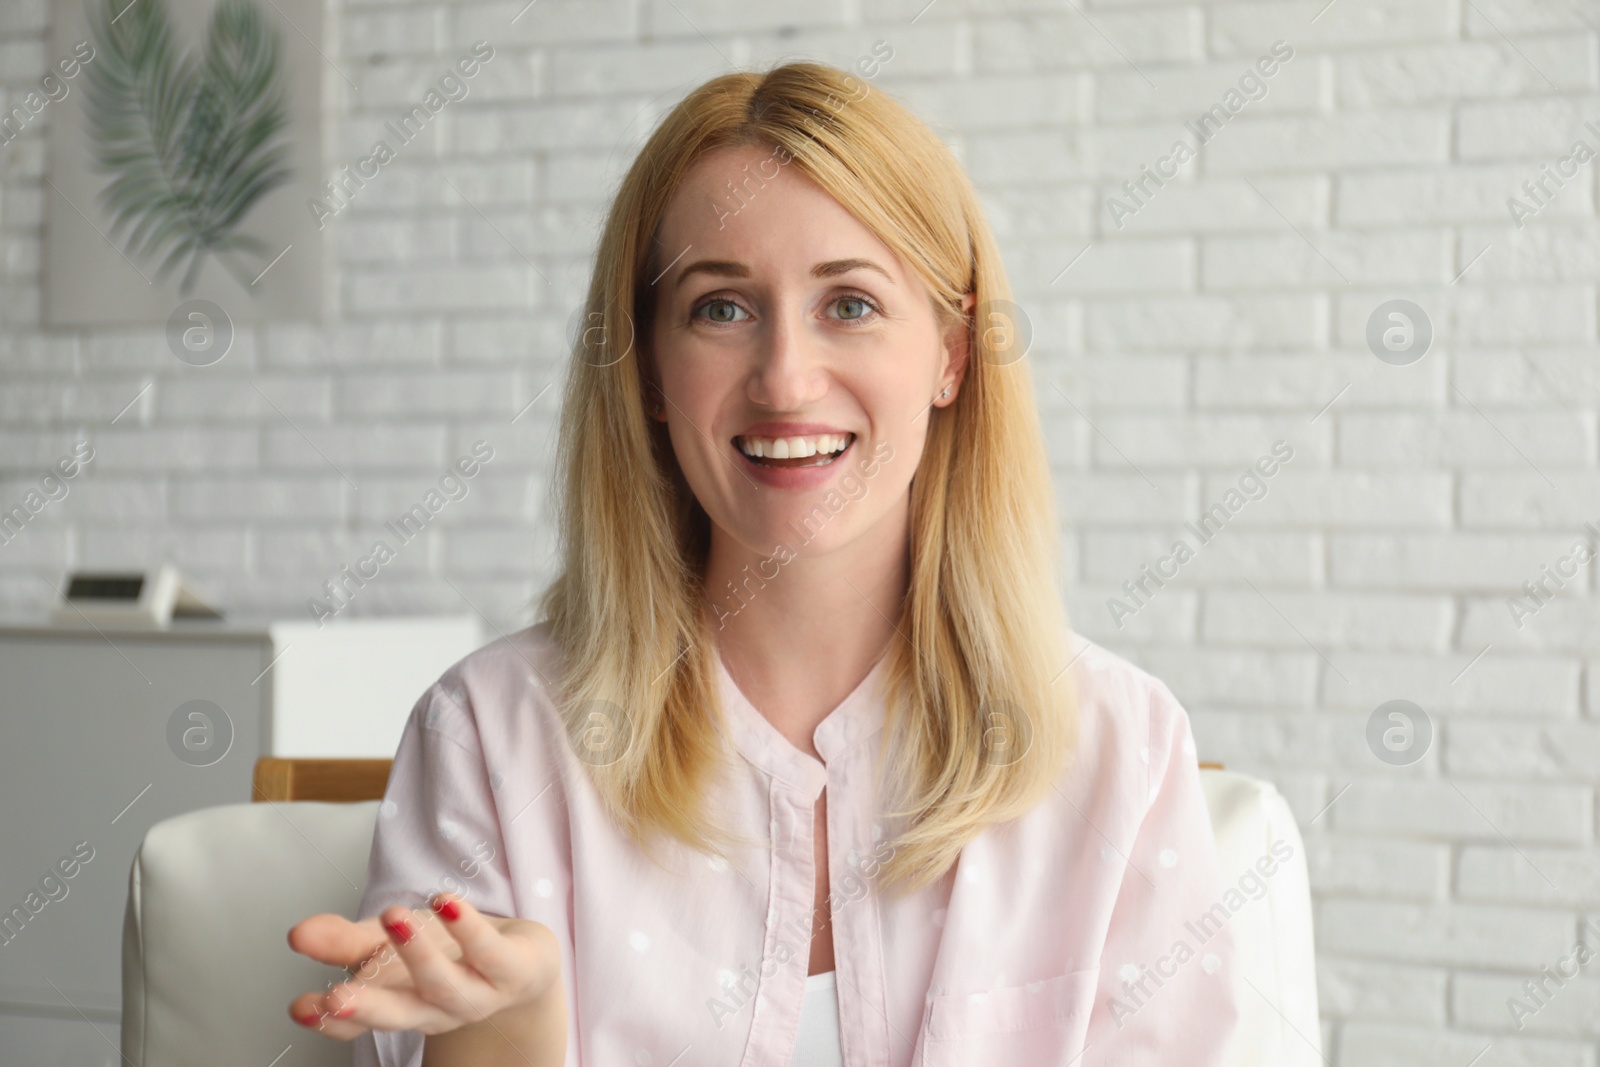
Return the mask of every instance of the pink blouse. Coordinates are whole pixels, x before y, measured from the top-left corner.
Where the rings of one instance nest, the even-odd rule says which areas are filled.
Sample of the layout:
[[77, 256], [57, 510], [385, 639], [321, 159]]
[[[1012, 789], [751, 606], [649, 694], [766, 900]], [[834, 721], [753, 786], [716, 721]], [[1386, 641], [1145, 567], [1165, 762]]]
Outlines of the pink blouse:
[[[447, 670], [418, 700], [405, 727], [377, 821], [359, 918], [397, 902], [419, 907], [437, 889], [458, 891], [487, 913], [535, 918], [560, 938], [569, 1011], [566, 1067], [781, 1067], [791, 1062], [805, 992], [814, 892], [813, 803], [827, 787], [828, 854], [840, 1029], [846, 1067], [1220, 1066], [1237, 1021], [1232, 948], [1217, 857], [1187, 715], [1163, 682], [1075, 633], [1060, 682], [1077, 686], [1081, 719], [1078, 759], [1030, 814], [977, 836], [941, 881], [898, 901], [868, 891], [867, 876], [890, 855], [890, 840], [878, 823], [872, 762], [883, 731], [882, 660], [814, 731], [821, 762], [797, 750], [746, 700], [718, 659], [728, 737], [743, 759], [717, 806], [743, 830], [773, 843], [722, 861], [674, 844], [662, 851], [670, 870], [653, 865], [613, 826], [569, 743], [543, 681], [560, 677], [560, 653], [542, 623], [477, 650]], [[355, 1042], [356, 1067], [419, 1067], [422, 1035], [404, 1030], [364, 1035]]]

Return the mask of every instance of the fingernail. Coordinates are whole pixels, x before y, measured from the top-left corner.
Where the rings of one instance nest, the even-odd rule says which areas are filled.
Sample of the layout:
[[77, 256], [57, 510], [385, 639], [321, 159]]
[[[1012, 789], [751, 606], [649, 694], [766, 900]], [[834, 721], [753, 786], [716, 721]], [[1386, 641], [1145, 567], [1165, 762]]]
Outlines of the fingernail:
[[318, 1014], [312, 1013], [311, 1014], [299, 1015], [295, 1016], [295, 1021], [299, 1024], [306, 1027], [314, 1027], [318, 1025], [321, 1017]]
[[458, 919], [460, 915], [460, 911], [456, 902], [450, 899], [436, 898], [431, 905], [433, 910], [444, 919], [452, 922]]
[[353, 1005], [347, 1005], [332, 1013], [334, 1017], [342, 1019], [349, 1018], [355, 1014], [355, 1009]]
[[384, 922], [385, 927], [397, 942], [403, 945], [411, 940], [414, 934], [408, 922], [402, 919], [392, 922]]

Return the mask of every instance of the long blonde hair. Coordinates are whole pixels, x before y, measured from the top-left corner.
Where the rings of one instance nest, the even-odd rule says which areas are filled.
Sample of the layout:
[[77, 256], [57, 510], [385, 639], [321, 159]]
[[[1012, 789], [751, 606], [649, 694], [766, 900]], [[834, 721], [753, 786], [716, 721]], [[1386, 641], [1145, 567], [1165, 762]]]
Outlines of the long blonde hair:
[[[621, 183], [604, 226], [565, 387], [557, 459], [562, 569], [537, 605], [566, 660], [564, 713], [570, 736], [614, 818], [643, 847], [657, 831], [704, 852], [749, 842], [706, 817], [707, 786], [725, 765], [715, 646], [706, 626], [704, 572], [711, 527], [678, 466], [665, 426], [646, 415], [653, 373], [643, 341], [650, 333], [657, 226], [682, 176], [704, 153], [753, 144], [780, 150], [895, 252], [932, 295], [942, 325], [971, 330], [970, 358], [955, 403], [930, 409], [926, 446], [910, 488], [910, 579], [884, 675], [888, 700], [878, 770], [897, 806], [883, 815], [898, 829], [875, 879], [887, 892], [913, 891], [941, 878], [972, 836], [1032, 809], [1076, 751], [1078, 712], [1064, 669], [1068, 622], [1056, 581], [1056, 515], [1029, 370], [1008, 330], [989, 328], [1011, 296], [998, 253], [967, 175], [946, 145], [899, 102], [837, 67], [794, 61], [764, 72], [733, 72], [707, 81], [684, 98], [651, 135]], [[977, 327], [960, 309], [966, 292], [975, 292]]]

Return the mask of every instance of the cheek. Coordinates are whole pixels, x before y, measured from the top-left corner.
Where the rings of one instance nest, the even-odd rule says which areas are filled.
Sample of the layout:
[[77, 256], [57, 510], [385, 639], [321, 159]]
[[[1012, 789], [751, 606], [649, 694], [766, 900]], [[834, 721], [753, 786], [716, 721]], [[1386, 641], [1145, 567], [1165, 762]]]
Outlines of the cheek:
[[922, 410], [927, 403], [927, 376], [919, 367], [916, 371], [898, 370], [891, 374], [860, 376], [842, 381], [841, 385], [852, 397], [868, 421], [875, 439], [892, 443], [897, 450], [921, 439], [925, 433], [929, 413]]
[[710, 447], [718, 432], [717, 417], [719, 409], [730, 406], [739, 407], [736, 401], [739, 378], [730, 368], [708, 359], [686, 359], [662, 368], [661, 380], [672, 405], [669, 410], [679, 423], [689, 423], [680, 427], [687, 438], [691, 438], [702, 447]]
[[730, 353], [714, 351], [696, 340], [691, 331], [664, 328], [658, 325], [652, 332], [653, 363], [657, 378], [676, 404], [686, 410], [695, 397], [714, 393], [733, 372], [733, 360]]
[[738, 477], [718, 451], [727, 445], [720, 437], [716, 418], [719, 393], [705, 392], [705, 384], [690, 377], [681, 377], [667, 385], [669, 437], [676, 461], [691, 490], [704, 506], [708, 495], [719, 496], [724, 490], [727, 476]]

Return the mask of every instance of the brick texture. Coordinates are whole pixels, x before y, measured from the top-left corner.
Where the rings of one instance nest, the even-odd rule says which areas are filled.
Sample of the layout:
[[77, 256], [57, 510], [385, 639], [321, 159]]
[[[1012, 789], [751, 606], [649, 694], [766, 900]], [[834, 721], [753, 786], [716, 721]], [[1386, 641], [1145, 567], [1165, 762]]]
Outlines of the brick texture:
[[[1474, 1061], [1595, 1065], [1600, 972], [1588, 968], [1520, 1028], [1506, 1002], [1583, 940], [1600, 890], [1594, 823], [1600, 764], [1600, 609], [1593, 563], [1561, 564], [1600, 535], [1597, 159], [1574, 157], [1579, 142], [1600, 153], [1600, 15], [1591, 4], [1507, 0], [855, 0], [753, 5], [724, 0], [332, 1], [335, 163], [365, 152], [377, 130], [481, 37], [497, 57], [426, 138], [387, 165], [333, 221], [335, 316], [324, 325], [274, 324], [241, 331], [226, 362], [205, 376], [169, 357], [160, 330], [40, 328], [46, 109], [19, 138], [0, 146], [0, 509], [13, 505], [83, 436], [98, 453], [70, 490], [0, 549], [0, 600], [43, 608], [62, 569], [178, 559], [238, 611], [306, 616], [306, 602], [483, 439], [497, 450], [470, 485], [350, 606], [353, 613], [481, 609], [500, 628], [527, 623], [526, 603], [551, 575], [550, 460], [564, 345], [608, 194], [649, 129], [685, 90], [722, 69], [806, 55], [848, 66], [883, 39], [896, 50], [875, 81], [937, 126], [968, 165], [999, 236], [1017, 300], [1034, 316], [1033, 370], [1062, 512], [1062, 594], [1077, 627], [1163, 677], [1190, 711], [1203, 757], [1276, 782], [1300, 817], [1312, 870], [1325, 1057], [1339, 1067]], [[0, 4], [0, 105], [16, 107], [46, 69], [46, 0]], [[1374, 311], [1397, 298], [1419, 305], [1433, 327], [1428, 353], [1405, 366], [1378, 359], [1367, 342]], [[1410, 766], [1385, 764], [1367, 742], [1369, 718], [1397, 698], [1429, 714], [1430, 748]], [[1168, 580], [1131, 603], [1126, 590], [1220, 503], [1226, 520]], [[1225, 121], [1160, 185], [1139, 179], [1220, 105]], [[1237, 491], [1278, 440], [1295, 450], [1254, 496]]]

